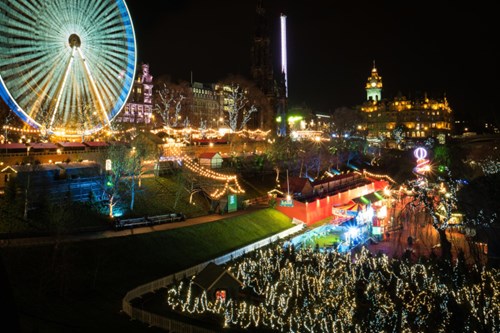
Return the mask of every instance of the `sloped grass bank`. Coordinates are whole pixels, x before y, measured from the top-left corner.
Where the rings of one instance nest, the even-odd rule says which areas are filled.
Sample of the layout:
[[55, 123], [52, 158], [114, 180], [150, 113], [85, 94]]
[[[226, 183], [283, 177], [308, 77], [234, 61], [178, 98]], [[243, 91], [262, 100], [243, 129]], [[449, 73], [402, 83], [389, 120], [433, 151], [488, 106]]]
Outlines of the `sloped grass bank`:
[[121, 300], [127, 291], [139, 285], [184, 269], [218, 256], [294, 226], [289, 218], [273, 209], [265, 209], [251, 213], [191, 227], [131, 236], [45, 246], [10, 248], [2, 248], [1, 250], [16, 301], [16, 306], [24, 332], [78, 332], [107, 331], [138, 332], [155, 330], [136, 322], [130, 322], [128, 317], [120, 313]]

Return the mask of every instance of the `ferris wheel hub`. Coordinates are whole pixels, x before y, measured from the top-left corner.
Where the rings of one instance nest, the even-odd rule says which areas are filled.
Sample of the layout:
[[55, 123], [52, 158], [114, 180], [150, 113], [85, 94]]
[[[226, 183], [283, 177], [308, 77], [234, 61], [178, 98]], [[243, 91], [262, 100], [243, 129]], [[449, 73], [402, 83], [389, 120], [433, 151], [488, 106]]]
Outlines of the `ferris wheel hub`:
[[72, 48], [75, 47], [80, 47], [81, 45], [81, 41], [80, 37], [76, 34], [71, 34], [68, 40], [69, 44]]

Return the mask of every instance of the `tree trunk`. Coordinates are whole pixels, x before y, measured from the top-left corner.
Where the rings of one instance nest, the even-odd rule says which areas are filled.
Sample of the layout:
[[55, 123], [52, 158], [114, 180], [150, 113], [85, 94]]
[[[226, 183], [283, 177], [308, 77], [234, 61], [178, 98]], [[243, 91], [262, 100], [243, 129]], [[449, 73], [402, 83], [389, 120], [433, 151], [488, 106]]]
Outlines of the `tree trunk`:
[[131, 192], [131, 196], [130, 209], [132, 212], [134, 208], [135, 196], [135, 181], [132, 177]]
[[318, 151], [318, 157], [317, 168], [317, 172], [316, 179], [320, 178], [319, 177], [321, 165], [321, 156]]
[[28, 218], [28, 211], [29, 205], [28, 198], [30, 183], [31, 174], [29, 173], [28, 172], [27, 186], [26, 184], [25, 195], [25, 196], [24, 212], [23, 217], [26, 222]]
[[441, 253], [442, 259], [451, 261], [451, 242], [447, 239], [446, 230], [444, 229], [437, 229], [440, 237], [441, 251]]
[[112, 218], [113, 218], [113, 196], [111, 196], [109, 200], [109, 217]]

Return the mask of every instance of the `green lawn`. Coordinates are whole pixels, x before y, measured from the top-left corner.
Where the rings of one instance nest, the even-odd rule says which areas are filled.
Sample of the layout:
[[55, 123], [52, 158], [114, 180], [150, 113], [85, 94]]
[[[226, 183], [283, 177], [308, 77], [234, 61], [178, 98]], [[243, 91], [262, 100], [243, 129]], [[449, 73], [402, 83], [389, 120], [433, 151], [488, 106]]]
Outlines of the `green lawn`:
[[[54, 232], [57, 227], [61, 231], [72, 230], [82, 228], [100, 227], [110, 225], [110, 220], [108, 216], [108, 207], [103, 203], [101, 214], [87, 204], [63, 202], [52, 206], [46, 205], [30, 212], [27, 222], [23, 220], [24, 201], [18, 199], [14, 205], [1, 201], [5, 198], [0, 198], [0, 212], [3, 216], [0, 220], [0, 233], [29, 232]], [[166, 177], [143, 178], [141, 187], [136, 190], [135, 202], [133, 211], [129, 211], [130, 199], [127, 195], [122, 197], [115, 208], [115, 212], [120, 210], [124, 212], [123, 218], [150, 216], [181, 212], [188, 217], [195, 217], [207, 214], [210, 210], [210, 202], [199, 193], [193, 195], [191, 204], [189, 203], [190, 195], [181, 185], [176, 174]], [[243, 187], [247, 189], [245, 194], [237, 195], [240, 201], [264, 195], [254, 189], [259, 185], [257, 180], [252, 179], [248, 181], [241, 181]], [[7, 209], [3, 207], [10, 205]]]
[[176, 181], [175, 175], [170, 177], [163, 177], [147, 178], [142, 180], [142, 187], [137, 191], [134, 208], [134, 211], [129, 213], [130, 216], [143, 216], [147, 215], [152, 216], [175, 212], [182, 212], [189, 217], [194, 217], [206, 214], [208, 210], [208, 202], [198, 195], [193, 196], [194, 205], [189, 203], [189, 193], [183, 189], [179, 189], [179, 185]]
[[[333, 243], [339, 243], [341, 238], [340, 239], [340, 234], [330, 234], [328, 235], [316, 238], [314, 241], [314, 243], [313, 247], [317, 245], [316, 244], [320, 247], [325, 247], [332, 246]], [[310, 246], [310, 244], [306, 244], [309, 246]]]
[[46, 246], [10, 248], [1, 248], [1, 253], [5, 263], [22, 321], [24, 332], [101, 332], [105, 331], [138, 332], [155, 330], [138, 323], [129, 321], [128, 317], [120, 313], [121, 300], [127, 291], [139, 285], [184, 269], [213, 258], [293, 226], [290, 219], [273, 209], [265, 209], [252, 213], [192, 227], [132, 236]]

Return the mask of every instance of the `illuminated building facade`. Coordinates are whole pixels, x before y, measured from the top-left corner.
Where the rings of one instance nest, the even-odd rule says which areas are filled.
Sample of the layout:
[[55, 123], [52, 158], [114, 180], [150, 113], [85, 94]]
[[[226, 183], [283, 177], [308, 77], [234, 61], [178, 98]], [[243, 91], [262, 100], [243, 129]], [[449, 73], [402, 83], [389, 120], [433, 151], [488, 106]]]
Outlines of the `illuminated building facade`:
[[366, 84], [367, 100], [360, 108], [364, 119], [364, 128], [367, 132], [369, 137], [385, 137], [390, 138], [394, 129], [398, 127], [402, 128], [402, 135], [408, 139], [416, 139], [432, 137], [435, 138], [444, 138], [451, 134], [453, 118], [452, 110], [446, 98], [440, 99], [429, 99], [426, 94], [423, 98], [418, 98], [410, 100], [403, 96], [398, 96], [391, 100], [386, 99], [382, 99], [382, 79], [374, 65]]
[[191, 123], [196, 124], [201, 124], [201, 121], [206, 122], [206, 128], [217, 128], [222, 125], [223, 115], [221, 108], [221, 97], [218, 93], [214, 84], [208, 84], [197, 82], [193, 82], [191, 85], [191, 95], [190, 104], [188, 107]]
[[153, 77], [150, 73], [149, 68], [149, 64], [142, 64], [140, 73], [138, 74], [133, 86], [131, 93], [123, 111], [119, 115], [116, 119], [116, 122], [134, 124], [148, 124], [151, 122], [153, 113]]

